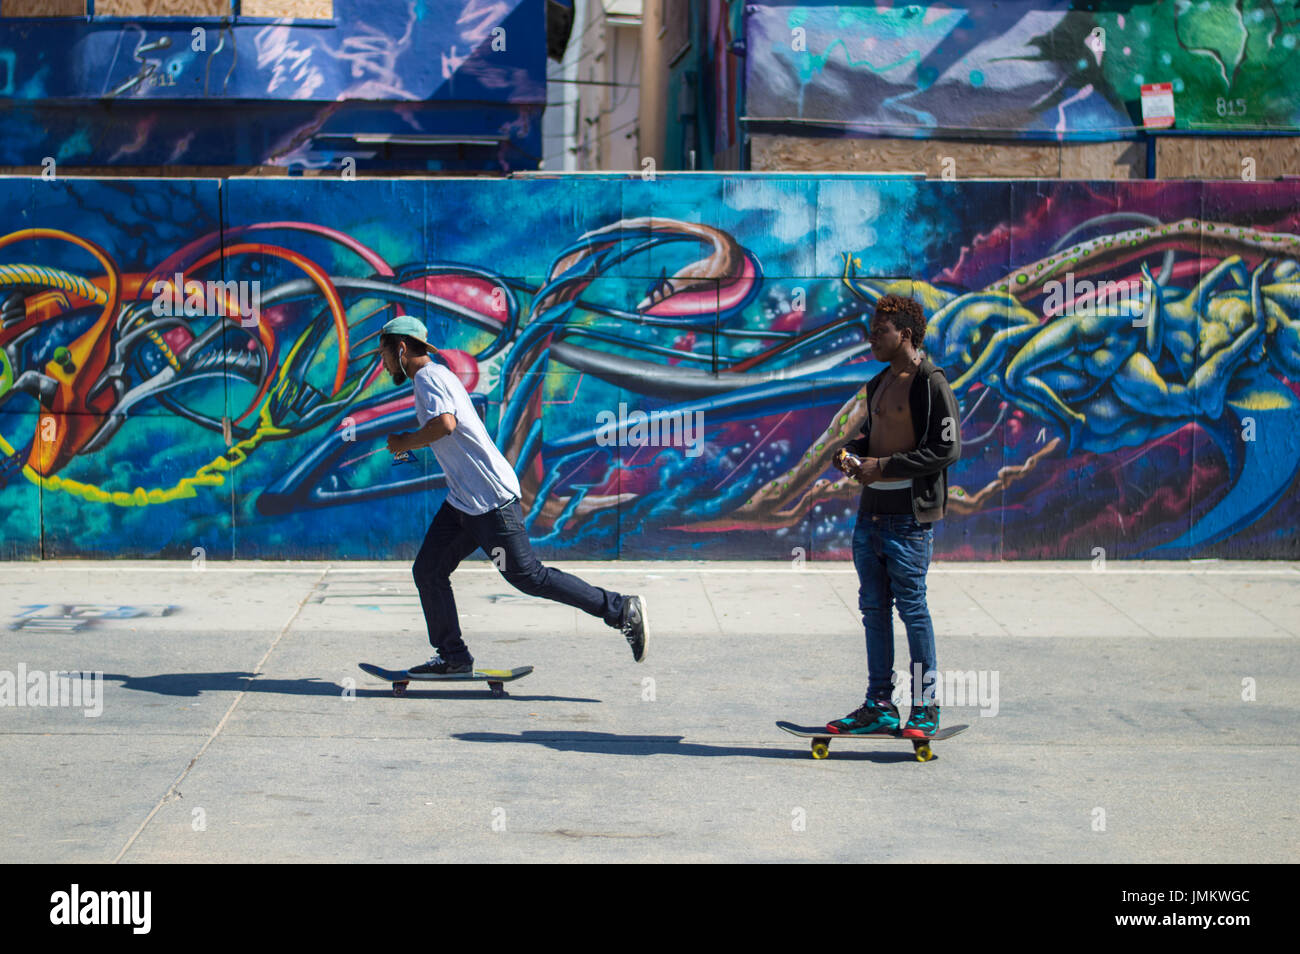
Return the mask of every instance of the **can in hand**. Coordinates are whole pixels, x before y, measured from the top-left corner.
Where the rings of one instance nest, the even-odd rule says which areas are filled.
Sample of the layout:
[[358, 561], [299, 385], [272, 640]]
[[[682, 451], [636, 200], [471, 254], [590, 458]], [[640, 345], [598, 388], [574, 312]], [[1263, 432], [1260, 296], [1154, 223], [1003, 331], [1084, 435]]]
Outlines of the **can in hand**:
[[846, 471], [850, 467], [856, 468], [861, 466], [863, 459], [855, 455], [842, 448], [836, 455], [834, 461], [836, 467], [842, 471]]
[[415, 463], [417, 458], [409, 451], [403, 451], [393, 455], [393, 465], [395, 466], [408, 463]]

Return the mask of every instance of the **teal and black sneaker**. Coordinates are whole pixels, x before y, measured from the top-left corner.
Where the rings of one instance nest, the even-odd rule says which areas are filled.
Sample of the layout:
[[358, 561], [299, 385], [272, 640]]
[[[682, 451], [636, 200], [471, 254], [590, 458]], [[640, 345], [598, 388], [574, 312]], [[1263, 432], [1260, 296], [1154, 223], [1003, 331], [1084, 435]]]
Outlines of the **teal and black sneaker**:
[[905, 727], [902, 732], [902, 737], [909, 738], [923, 739], [933, 737], [938, 730], [939, 722], [939, 708], [936, 704], [928, 706], [914, 706]]
[[827, 731], [834, 734], [874, 734], [881, 733], [898, 734], [900, 721], [897, 707], [888, 698], [879, 700], [866, 700], [863, 705], [845, 717], [826, 724]]

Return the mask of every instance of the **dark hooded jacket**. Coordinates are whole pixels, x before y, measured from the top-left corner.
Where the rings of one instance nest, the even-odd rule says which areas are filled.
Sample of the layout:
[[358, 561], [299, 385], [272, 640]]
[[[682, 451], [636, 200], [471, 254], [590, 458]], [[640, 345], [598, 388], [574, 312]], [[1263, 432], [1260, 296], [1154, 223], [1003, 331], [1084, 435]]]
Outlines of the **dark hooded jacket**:
[[[909, 401], [917, 448], [884, 458], [882, 480], [912, 479], [911, 493], [913, 513], [917, 521], [924, 524], [933, 523], [945, 516], [948, 492], [947, 469], [960, 458], [960, 414], [957, 402], [943, 371], [924, 357], [916, 371], [909, 390]], [[861, 428], [862, 436], [844, 445], [848, 451], [860, 457], [869, 456], [871, 417], [869, 412]], [[867, 382], [866, 397], [869, 406], [888, 369]]]

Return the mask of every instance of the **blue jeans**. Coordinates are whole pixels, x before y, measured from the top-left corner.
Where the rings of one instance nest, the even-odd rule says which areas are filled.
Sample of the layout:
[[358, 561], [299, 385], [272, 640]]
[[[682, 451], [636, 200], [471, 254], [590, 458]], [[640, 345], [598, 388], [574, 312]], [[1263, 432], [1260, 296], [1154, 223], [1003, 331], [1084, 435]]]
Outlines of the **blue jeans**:
[[522, 510], [517, 500], [481, 515], [469, 515], [444, 502], [431, 524], [413, 566], [413, 575], [425, 616], [430, 642], [444, 660], [458, 664], [471, 658], [461, 632], [449, 577], [462, 560], [481, 547], [511, 585], [523, 593], [564, 603], [602, 619], [609, 626], [619, 626], [624, 606], [624, 596], [595, 587], [572, 575], [545, 566], [536, 558], [523, 523]]
[[937, 669], [933, 626], [926, 602], [926, 576], [933, 549], [933, 530], [917, 522], [913, 515], [902, 515], [859, 513], [852, 544], [854, 562], [860, 582], [859, 603], [865, 630], [868, 665], [868, 698], [877, 699], [891, 695], [894, 660], [892, 607], [896, 605], [906, 628], [911, 659], [913, 705], [919, 705], [924, 681], [916, 677], [919, 663], [921, 676]]

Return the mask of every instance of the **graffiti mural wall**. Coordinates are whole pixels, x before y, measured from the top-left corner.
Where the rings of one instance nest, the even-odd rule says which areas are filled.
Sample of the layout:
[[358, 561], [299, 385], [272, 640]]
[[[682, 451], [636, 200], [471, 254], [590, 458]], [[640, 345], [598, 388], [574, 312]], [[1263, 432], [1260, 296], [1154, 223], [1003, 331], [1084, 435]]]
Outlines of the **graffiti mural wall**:
[[[184, 165], [194, 167], [273, 165], [298, 170], [340, 167], [346, 158], [362, 169], [507, 170], [536, 168], [541, 150], [541, 114], [546, 102], [547, 8], [546, 0], [335, 0], [326, 18], [131, 16], [0, 18], [0, 165], [78, 167]], [[568, 33], [548, 37], [562, 46]]]
[[375, 356], [378, 328], [397, 313], [420, 316], [521, 477], [532, 538], [552, 558], [847, 558], [858, 490], [829, 466], [832, 453], [859, 428], [864, 383], [879, 370], [864, 341], [874, 299], [893, 290], [917, 296], [930, 319], [925, 345], [959, 395], [964, 456], [950, 475], [950, 512], [935, 534], [940, 557], [974, 559], [1215, 556], [1297, 558], [1300, 502], [1300, 185], [1293, 183], [930, 182], [892, 178], [768, 176], [495, 180], [0, 180], [0, 551], [6, 557], [402, 558], [411, 556], [446, 490], [431, 452], [395, 466], [383, 438], [414, 425], [410, 385], [394, 386]]
[[1239, 0], [1235, 3], [1182, 0], [1103, 4], [1064, 0], [1002, 0], [998, 3], [919, 4], [905, 3], [746, 3], [746, 113], [754, 122], [826, 122], [828, 130], [917, 135], [962, 131], [1076, 139], [1123, 138], [1142, 128], [1141, 88], [1144, 83], [1172, 83], [1177, 128], [1197, 132], [1295, 129], [1300, 123], [1300, 99], [1290, 78], [1300, 66], [1300, 10], [1294, 0]]

